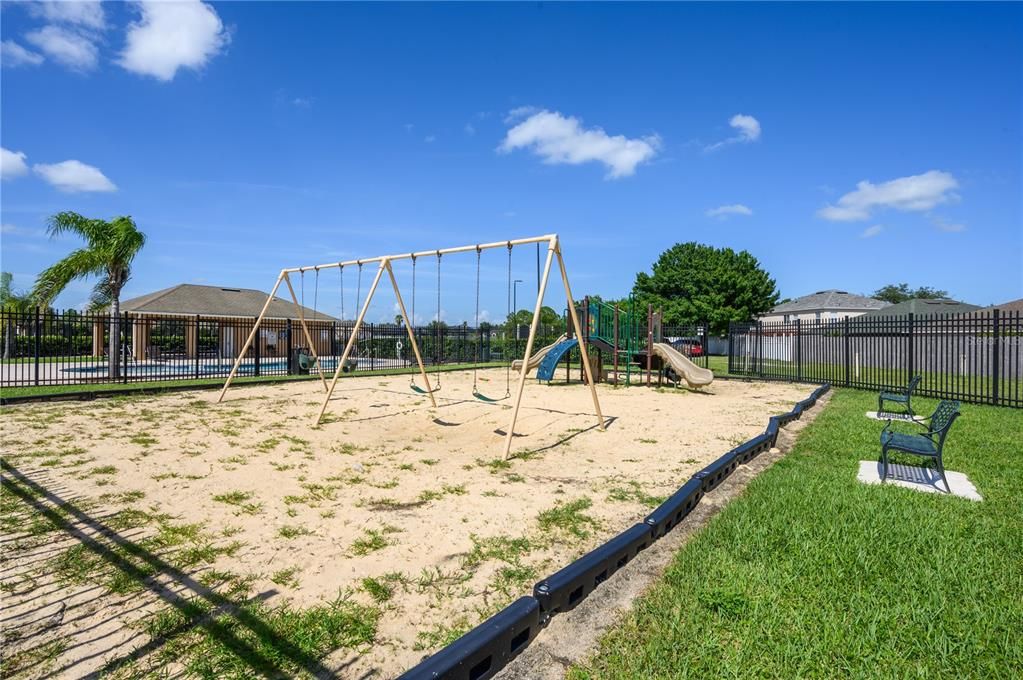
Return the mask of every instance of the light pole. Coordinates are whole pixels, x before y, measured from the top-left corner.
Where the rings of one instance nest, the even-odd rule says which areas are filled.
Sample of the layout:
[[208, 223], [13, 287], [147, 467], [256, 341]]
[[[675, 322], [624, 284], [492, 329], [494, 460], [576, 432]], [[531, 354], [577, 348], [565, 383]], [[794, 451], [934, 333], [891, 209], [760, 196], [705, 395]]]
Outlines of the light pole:
[[517, 284], [524, 282], [516, 278], [513, 283], [513, 295], [512, 320], [514, 337], [517, 346], [518, 335], [517, 311]]

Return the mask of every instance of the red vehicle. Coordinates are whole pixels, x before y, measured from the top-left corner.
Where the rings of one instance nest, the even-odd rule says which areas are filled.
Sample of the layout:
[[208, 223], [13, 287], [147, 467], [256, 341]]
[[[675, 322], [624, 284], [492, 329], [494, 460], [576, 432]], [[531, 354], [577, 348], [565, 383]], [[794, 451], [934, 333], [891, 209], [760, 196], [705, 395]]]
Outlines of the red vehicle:
[[696, 357], [703, 356], [704, 350], [699, 339], [694, 337], [684, 337], [670, 341], [673, 347], [687, 356], [692, 357]]

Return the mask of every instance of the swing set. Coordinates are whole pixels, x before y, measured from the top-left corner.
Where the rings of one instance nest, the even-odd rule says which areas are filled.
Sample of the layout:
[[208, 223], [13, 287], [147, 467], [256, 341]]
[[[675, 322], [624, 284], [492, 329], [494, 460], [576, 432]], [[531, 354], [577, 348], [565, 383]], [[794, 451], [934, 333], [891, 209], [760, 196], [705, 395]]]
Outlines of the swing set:
[[[475, 323], [478, 330], [480, 318], [480, 271], [482, 251], [506, 247], [508, 256], [508, 317], [511, 317], [511, 261], [513, 248], [518, 245], [547, 242], [548, 248], [524, 355], [527, 359], [532, 354], [545, 292], [553, 261], [556, 255], [566, 295], [573, 330], [585, 357], [586, 352], [585, 337], [573, 299], [558, 235], [551, 235], [370, 258], [311, 266], [282, 269], [218, 397], [218, 403], [222, 401], [260, 327], [268, 308], [282, 282], [287, 286], [298, 309], [299, 319], [312, 356], [311, 366], [316, 368], [326, 394], [315, 421], [316, 426], [320, 423], [342, 372], [358, 342], [359, 332], [378, 285], [385, 272], [389, 277], [417, 364], [422, 385], [417, 384], [414, 373], [409, 385], [413, 391], [428, 396], [432, 406], [436, 407], [435, 393], [441, 389], [439, 344], [435, 344], [435, 381], [432, 386], [391, 263], [400, 260], [412, 260], [412, 312], [415, 319], [416, 262], [420, 257], [435, 256], [437, 280], [436, 343], [442, 340], [440, 325], [441, 303], [440, 293], [441, 259], [443, 255], [476, 251]], [[359, 267], [357, 301], [360, 310], [328, 387], [300, 304], [291, 283], [290, 276], [298, 272], [302, 283], [302, 298], [304, 303], [304, 276], [306, 271], [314, 270], [316, 283], [314, 300], [318, 300], [319, 273], [321, 269], [338, 268], [341, 285], [342, 320], [344, 316], [343, 268], [352, 265]], [[511, 363], [506, 361], [506, 390], [504, 396], [496, 397], [487, 396], [480, 391], [477, 372], [482, 352], [482, 333], [477, 332], [473, 361], [473, 396], [480, 401], [497, 402], [511, 398]], [[528, 371], [528, 361], [523, 361], [521, 368], [510, 423], [505, 435], [504, 457], [509, 456]], [[583, 361], [584, 371], [596, 413], [598, 428], [603, 431], [605, 426], [589, 361]], [[362, 269], [365, 263], [379, 262], [376, 273], [365, 299], [360, 306]]]

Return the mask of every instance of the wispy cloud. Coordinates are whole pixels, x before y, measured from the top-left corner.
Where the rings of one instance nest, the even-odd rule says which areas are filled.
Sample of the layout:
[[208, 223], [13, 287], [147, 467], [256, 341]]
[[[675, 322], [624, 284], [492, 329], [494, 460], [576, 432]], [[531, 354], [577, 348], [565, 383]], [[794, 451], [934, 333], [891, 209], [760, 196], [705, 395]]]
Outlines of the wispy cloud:
[[466, 135], [470, 136], [474, 136], [476, 133], [476, 128], [470, 123], [466, 123], [463, 129]]
[[103, 7], [100, 1], [77, 0], [73, 1], [61, 0], [43, 0], [29, 4], [29, 10], [33, 15], [52, 23], [61, 23], [81, 26], [85, 28], [99, 31], [105, 29], [106, 21]]
[[940, 216], [931, 216], [931, 220], [935, 227], [942, 231], [952, 233], [966, 231], [966, 225], [962, 223], [957, 223], [951, 222]]
[[68, 160], [54, 164], [37, 164], [33, 166], [33, 171], [49, 183], [61, 191], [69, 193], [88, 192], [112, 192], [118, 189], [99, 169], [76, 160]]
[[4, 40], [0, 46], [0, 61], [4, 67], [12, 68], [22, 66], [31, 66], [43, 64], [44, 57], [40, 54], [27, 49], [16, 42], [12, 40]]
[[932, 170], [922, 174], [898, 178], [877, 185], [865, 180], [858, 183], [855, 190], [844, 195], [834, 204], [829, 204], [816, 213], [821, 218], [832, 221], [859, 221], [869, 219], [875, 210], [894, 209], [905, 212], [926, 212], [938, 205], [957, 198], [954, 190], [959, 186], [957, 180], [949, 173], [936, 170]]
[[616, 179], [634, 174], [637, 166], [653, 158], [660, 146], [660, 139], [656, 134], [638, 138], [628, 138], [623, 135], [610, 136], [600, 127], [584, 128], [579, 119], [556, 112], [545, 110], [536, 111], [530, 107], [521, 107], [512, 111], [505, 122], [511, 122], [529, 114], [526, 118], [507, 131], [506, 136], [498, 148], [499, 152], [506, 153], [519, 149], [528, 149], [548, 164], [569, 164], [574, 165], [590, 162], [600, 162], [608, 168], [606, 179]]
[[883, 230], [883, 225], [879, 224], [875, 224], [865, 229], [860, 235], [861, 238], [871, 238], [876, 236], [880, 234]]
[[737, 133], [733, 136], [705, 147], [705, 151], [712, 151], [728, 145], [739, 143], [749, 143], [757, 141], [761, 135], [761, 124], [756, 118], [750, 115], [742, 114], [736, 114], [730, 119], [729, 124]]
[[706, 217], [717, 218], [723, 220], [733, 215], [748, 216], [752, 216], [753, 212], [750, 208], [742, 204], [734, 204], [730, 205], [723, 205], [716, 208], [705, 210]]
[[92, 37], [84, 35], [76, 30], [54, 25], [46, 25], [40, 29], [30, 32], [25, 35], [26, 40], [56, 62], [74, 71], [84, 72], [94, 69], [98, 62], [98, 49]]
[[434, 135], [428, 135], [424, 137], [424, 142], [427, 143], [432, 143], [436, 141], [437, 137]]
[[117, 62], [125, 69], [141, 75], [151, 76], [162, 81], [171, 81], [180, 69], [200, 70], [229, 44], [230, 36], [213, 6], [197, 0], [176, 2], [144, 1], [136, 3], [141, 18], [128, 26], [125, 46]]
[[10, 180], [25, 175], [28, 171], [28, 167], [25, 161], [27, 157], [25, 153], [19, 151], [17, 152], [0, 147], [0, 179], [5, 180]]

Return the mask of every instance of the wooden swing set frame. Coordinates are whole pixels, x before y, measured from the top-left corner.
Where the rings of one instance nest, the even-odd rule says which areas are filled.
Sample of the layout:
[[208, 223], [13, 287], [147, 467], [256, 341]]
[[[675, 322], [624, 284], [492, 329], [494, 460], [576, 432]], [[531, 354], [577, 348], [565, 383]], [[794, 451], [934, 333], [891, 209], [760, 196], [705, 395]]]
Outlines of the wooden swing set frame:
[[[393, 261], [516, 246], [535, 243], [548, 243], [548, 250], [535, 305], [524, 355], [527, 359], [532, 353], [544, 297], [553, 261], [556, 255], [566, 295], [571, 322], [582, 353], [586, 355], [586, 343], [572, 295], [558, 235], [550, 234], [542, 236], [410, 253], [375, 257], [310, 266], [282, 269], [234, 364], [216, 402], [222, 402], [251, 344], [254, 340], [265, 315], [282, 282], [286, 285], [297, 308], [300, 323], [325, 391], [325, 396], [315, 421], [316, 426], [321, 422], [342, 371], [352, 350], [377, 287], [384, 273], [389, 276], [425, 388], [432, 405], [436, 408], [436, 402], [405, 305], [391, 265]], [[380, 263], [329, 385], [325, 379], [313, 341], [305, 320], [304, 311], [296, 298], [289, 274], [373, 263]], [[528, 361], [523, 360], [520, 372], [517, 391], [510, 423], [505, 435], [504, 458], [509, 457], [528, 371]], [[589, 360], [582, 363], [596, 413], [598, 430], [606, 430]]]

